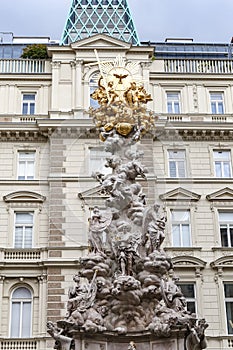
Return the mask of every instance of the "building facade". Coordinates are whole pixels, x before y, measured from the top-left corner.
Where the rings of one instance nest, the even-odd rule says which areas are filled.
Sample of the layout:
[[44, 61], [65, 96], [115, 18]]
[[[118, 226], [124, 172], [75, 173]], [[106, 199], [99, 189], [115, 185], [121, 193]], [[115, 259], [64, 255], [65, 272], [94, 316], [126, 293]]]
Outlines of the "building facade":
[[148, 203], [158, 202], [167, 214], [168, 218], [164, 246], [174, 263], [174, 273], [180, 277], [179, 283], [187, 300], [187, 307], [198, 314], [198, 318], [205, 317], [210, 326], [206, 332], [209, 349], [216, 350], [233, 348], [233, 190], [233, 93], [231, 45], [204, 45], [192, 43], [146, 43], [138, 47], [104, 34], [97, 34], [64, 46], [48, 45], [49, 60], [36, 60], [1, 57], [0, 62], [0, 204], [1, 208], [0, 215], [0, 303], [1, 307], [0, 330], [1, 349], [52, 349], [53, 341], [46, 333], [46, 320], [57, 321], [65, 316], [68, 289], [72, 284], [72, 278], [79, 268], [79, 260], [88, 250], [87, 234], [88, 230], [88, 219], [95, 204], [104, 207], [105, 195], [99, 192], [98, 184], [92, 176], [93, 171], [108, 172], [103, 165], [105, 156], [104, 145], [98, 138], [87, 109], [96, 103], [89, 95], [96, 87], [96, 80], [99, 70], [95, 49], [100, 60], [112, 61], [119, 55], [128, 61], [139, 62], [141, 68], [140, 77], [153, 99], [148, 106], [157, 117], [156, 128], [139, 143], [144, 153], [144, 162], [148, 169], [147, 180], [140, 180], [147, 195]]

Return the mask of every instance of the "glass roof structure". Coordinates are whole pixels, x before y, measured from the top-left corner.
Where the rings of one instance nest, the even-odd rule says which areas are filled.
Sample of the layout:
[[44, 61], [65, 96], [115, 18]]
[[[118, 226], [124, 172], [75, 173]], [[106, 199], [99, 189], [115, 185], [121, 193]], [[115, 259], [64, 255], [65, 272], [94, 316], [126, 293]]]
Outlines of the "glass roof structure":
[[127, 0], [72, 0], [68, 16], [63, 33], [61, 41], [61, 45], [68, 45], [76, 41], [89, 37], [93, 35], [102, 33], [126, 42], [131, 43], [134, 45], [139, 45], [140, 43], [130, 10]]

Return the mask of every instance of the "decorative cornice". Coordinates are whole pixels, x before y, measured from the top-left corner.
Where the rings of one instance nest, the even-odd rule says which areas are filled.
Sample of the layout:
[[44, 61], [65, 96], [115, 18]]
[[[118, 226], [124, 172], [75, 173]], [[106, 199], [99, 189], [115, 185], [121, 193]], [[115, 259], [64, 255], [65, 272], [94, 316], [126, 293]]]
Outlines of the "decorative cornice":
[[16, 191], [18, 192], [13, 192], [3, 197], [3, 200], [7, 203], [30, 202], [42, 203], [45, 201], [46, 197], [34, 192], [26, 191]]
[[230, 187], [226, 187], [222, 189], [206, 196], [206, 199], [209, 201], [233, 201], [233, 189], [229, 188]]
[[180, 187], [178, 188], [173, 190], [159, 196], [162, 201], [187, 201], [185, 202], [195, 201], [195, 202], [200, 200], [201, 197], [202, 196], [195, 193]]

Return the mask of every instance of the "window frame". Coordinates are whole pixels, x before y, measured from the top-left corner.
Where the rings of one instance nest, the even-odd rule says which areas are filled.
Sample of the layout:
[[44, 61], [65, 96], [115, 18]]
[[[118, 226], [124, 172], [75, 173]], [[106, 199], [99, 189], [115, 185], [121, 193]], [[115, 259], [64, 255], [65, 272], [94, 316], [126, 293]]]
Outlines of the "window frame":
[[99, 108], [100, 106], [97, 100], [93, 99], [91, 96], [91, 95], [98, 87], [98, 82], [96, 81], [100, 76], [100, 72], [98, 71], [96, 71], [90, 75], [89, 80], [89, 97], [90, 95], [89, 102], [89, 107], [95, 108]]
[[[32, 249], [34, 246], [34, 235], [35, 217], [35, 212], [33, 211], [21, 211], [15, 210], [14, 213], [14, 224], [13, 243], [13, 248], [16, 249]], [[32, 216], [32, 223], [26, 223], [26, 222], [20, 225], [20, 224], [16, 222], [17, 214], [31, 214]], [[22, 246], [20, 247], [16, 247], [16, 226], [24, 228], [23, 229]], [[25, 240], [26, 229], [27, 227], [31, 227], [31, 246], [29, 247], [25, 247]]]
[[[212, 150], [213, 164], [214, 176], [217, 178], [232, 178], [232, 153], [230, 149], [223, 149], [213, 148]], [[216, 152], [221, 153], [219, 152], [224, 153], [224, 152], [229, 154], [229, 158], [228, 161], [226, 161], [223, 159], [215, 157], [215, 154]], [[224, 174], [224, 163], [229, 163], [229, 170], [230, 176], [223, 176]], [[216, 167], [216, 162], [220, 163], [221, 167], [221, 177], [217, 176]]]
[[[12, 289], [10, 297], [10, 309], [9, 328], [9, 337], [15, 339], [31, 338], [32, 337], [33, 321], [33, 292], [29, 286], [27, 285], [18, 285], [14, 288]], [[31, 296], [31, 298], [29, 299], [24, 298], [26, 299], [21, 298], [21, 299], [20, 306], [20, 320], [19, 318], [20, 326], [20, 333], [18, 337], [14, 337], [13, 338], [12, 333], [13, 307], [13, 295], [16, 290], [20, 288], [23, 288], [30, 292]], [[23, 316], [22, 312], [23, 312], [22, 308], [23, 300], [26, 302], [30, 301], [30, 324], [29, 337], [22, 336], [22, 324]], [[16, 300], [17, 300], [17, 298], [15, 299]], [[20, 301], [20, 298], [18, 298], [19, 299]]]
[[[233, 246], [233, 231], [232, 233], [232, 244], [231, 242], [230, 233], [230, 229], [231, 227], [228, 227], [231, 225], [233, 230], [233, 208], [232, 211], [228, 210], [222, 210], [222, 208], [217, 210], [218, 219], [219, 237], [219, 238], [221, 245], [222, 248], [232, 248]], [[223, 245], [223, 243], [221, 231], [221, 225], [226, 225], [227, 231], [227, 246]], [[227, 213], [232, 214], [232, 220], [227, 220], [225, 221], [220, 219], [220, 214], [222, 213]]]
[[[211, 114], [216, 115], [220, 114], [224, 114], [225, 112], [224, 94], [224, 92], [222, 91], [211, 91], [209, 92], [210, 106]], [[221, 97], [220, 99], [216, 98], [212, 98], [213, 96], [214, 95], [219, 95]], [[222, 110], [220, 113], [220, 106], [222, 106]], [[215, 106], [215, 111], [213, 110], [213, 106]]]
[[[172, 149], [168, 148], [167, 150], [168, 164], [168, 174], [170, 178], [186, 178], [187, 176], [187, 164], [186, 149], [178, 149], [174, 148]], [[184, 153], [184, 157], [182, 158], [180, 158], [174, 159], [170, 157], [170, 153], [169, 152], [177, 153], [182, 152]], [[175, 168], [176, 176], [171, 176], [171, 170], [170, 166], [171, 162], [174, 162], [175, 164]], [[180, 176], [179, 163], [181, 163], [182, 160], [183, 162], [184, 176]]]
[[[181, 114], [181, 91], [173, 90], [167, 90], [165, 91], [166, 95], [166, 113], [171, 114]], [[177, 94], [178, 99], [172, 98], [174, 99], [169, 100], [169, 93], [170, 95], [174, 94], [173, 95]], [[178, 111], [176, 111], [176, 109], [175, 104], [178, 103]], [[171, 103], [171, 111], [169, 111], [169, 103]]]
[[[232, 326], [232, 333], [229, 332], [228, 320], [227, 313], [227, 309], [226, 304], [227, 302], [231, 302], [233, 305], [233, 296], [231, 297], [226, 297], [225, 289], [225, 285], [233, 285], [233, 281], [223, 281], [223, 291], [224, 301], [225, 317], [226, 330], [228, 335], [232, 336], [233, 334], [233, 324], [232, 324], [231, 328]], [[231, 320], [232, 322], [233, 322], [233, 320]], [[229, 299], [231, 300], [226, 300]]]
[[[36, 113], [36, 92], [22, 92], [21, 101], [21, 114], [24, 115], [35, 115]], [[34, 100], [33, 98], [32, 100], [28, 98], [29, 99], [23, 98], [26, 96], [34, 96]], [[26, 108], [26, 114], [24, 111], [24, 104]], [[33, 106], [33, 113], [31, 113], [31, 109]]]
[[[88, 156], [86, 157], [87, 159], [86, 170], [89, 176], [92, 176], [93, 173], [98, 172], [102, 173], [105, 175], [110, 174], [112, 173], [112, 169], [109, 167], [105, 167], [104, 164], [105, 157], [104, 154], [106, 153], [106, 156], [111, 156], [111, 155], [110, 151], [109, 154], [106, 152], [104, 150], [104, 146], [96, 143], [97, 144], [86, 145], [86, 152]], [[102, 165], [101, 167], [97, 168], [96, 168], [94, 164], [92, 167], [91, 163], [92, 159], [91, 158], [91, 151], [95, 149], [102, 149], [102, 151], [100, 150], [102, 152], [102, 156], [95, 160], [98, 161], [103, 160]]]
[[[171, 236], [171, 240], [172, 246], [174, 249], [177, 248], [191, 248], [192, 246], [192, 223], [191, 212], [190, 208], [170, 208], [170, 220]], [[188, 223], [189, 229], [189, 235], [188, 240], [189, 238], [190, 245], [183, 245], [183, 234], [182, 236], [183, 230], [180, 230], [182, 223], [180, 223], [180, 221], [175, 221], [175, 223], [172, 219], [172, 212], [175, 212], [173, 211], [180, 212], [185, 212], [185, 211], [189, 213], [189, 219]], [[179, 235], [180, 245], [174, 245], [174, 239], [173, 226], [179, 226]], [[186, 221], [182, 221], [183, 223], [187, 225], [187, 223]]]
[[[36, 176], [36, 167], [37, 153], [35, 149], [31, 150], [23, 150], [19, 149], [18, 151], [17, 149], [17, 180], [22, 181], [31, 181], [35, 180]], [[24, 178], [20, 178], [18, 177], [23, 177], [20, 173], [20, 154], [32, 154], [34, 155], [33, 160], [33, 176], [30, 176], [28, 173], [29, 166], [29, 162], [32, 162], [32, 159], [27, 160], [27, 157], [24, 158], [26, 159], [21, 161], [22, 162], [24, 162], [24, 174], [25, 172]], [[33, 178], [30, 178], [31, 177]]]
[[[196, 283], [192, 281], [193, 282], [187, 281], [180, 281], [176, 283], [178, 287], [179, 286], [180, 287], [183, 294], [185, 298], [187, 303], [190, 302], [190, 303], [194, 303], [194, 307], [195, 311], [194, 313], [197, 315], [198, 314], [197, 301], [197, 288]], [[191, 285], [193, 286], [194, 296], [193, 298], [186, 297], [182, 290], [181, 286], [183, 285]], [[189, 311], [190, 311], [187, 306], [186, 305], [186, 309]]]

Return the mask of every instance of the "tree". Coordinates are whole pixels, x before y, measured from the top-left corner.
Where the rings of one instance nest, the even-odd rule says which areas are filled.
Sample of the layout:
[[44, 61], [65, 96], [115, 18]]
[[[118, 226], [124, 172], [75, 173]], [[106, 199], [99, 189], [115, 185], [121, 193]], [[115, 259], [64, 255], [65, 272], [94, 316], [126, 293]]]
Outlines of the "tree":
[[45, 44], [32, 44], [34, 45], [29, 45], [23, 49], [23, 54], [22, 52], [21, 58], [38, 59], [48, 59], [47, 48]]

